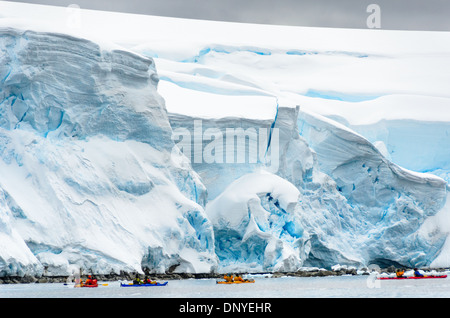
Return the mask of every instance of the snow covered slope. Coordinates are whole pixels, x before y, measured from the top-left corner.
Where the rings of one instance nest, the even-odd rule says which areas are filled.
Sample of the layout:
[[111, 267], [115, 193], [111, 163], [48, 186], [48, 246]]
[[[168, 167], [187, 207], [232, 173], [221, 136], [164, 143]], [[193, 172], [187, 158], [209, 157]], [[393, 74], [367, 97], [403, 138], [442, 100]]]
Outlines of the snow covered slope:
[[[175, 267], [177, 271], [261, 271], [294, 270], [301, 266], [396, 264], [407, 266], [450, 266], [448, 190], [450, 135], [450, 62], [450, 34], [446, 32], [415, 32], [288, 27], [176, 19], [0, 2], [2, 37], [1, 95], [2, 169], [12, 177], [0, 177], [3, 204], [1, 223], [7, 246], [18, 245], [0, 250], [5, 273], [23, 273], [25, 267], [38, 272], [40, 266], [64, 271], [71, 263], [100, 271], [146, 267], [159, 272]], [[101, 233], [96, 233], [94, 247], [84, 242], [86, 217], [83, 213], [88, 206]], [[49, 228], [68, 221], [78, 222], [68, 234], [44, 235]], [[21, 195], [21, 188], [30, 188], [31, 197]], [[67, 57], [60, 62], [51, 56]], [[163, 218], [157, 211], [167, 211]]]

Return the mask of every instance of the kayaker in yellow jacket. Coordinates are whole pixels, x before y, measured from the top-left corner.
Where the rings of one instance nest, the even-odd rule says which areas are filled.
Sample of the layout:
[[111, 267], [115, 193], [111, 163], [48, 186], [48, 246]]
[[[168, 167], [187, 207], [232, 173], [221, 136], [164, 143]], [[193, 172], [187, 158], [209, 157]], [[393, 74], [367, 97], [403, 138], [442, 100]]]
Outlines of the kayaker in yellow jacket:
[[228, 276], [226, 275], [224, 275], [224, 280], [227, 282], [233, 282], [233, 276], [232, 274]]
[[138, 275], [136, 275], [134, 280], [133, 281], [133, 285], [139, 285], [143, 284], [142, 280], [140, 279]]
[[242, 277], [238, 276], [237, 275], [234, 279], [235, 282], [244, 282], [244, 279]]

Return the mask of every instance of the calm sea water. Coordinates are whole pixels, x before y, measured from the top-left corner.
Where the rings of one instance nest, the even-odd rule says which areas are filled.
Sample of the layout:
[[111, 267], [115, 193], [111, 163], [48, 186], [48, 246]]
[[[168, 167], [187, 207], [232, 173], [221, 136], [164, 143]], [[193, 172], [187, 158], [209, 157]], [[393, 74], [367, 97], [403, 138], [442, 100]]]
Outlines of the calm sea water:
[[214, 279], [207, 279], [169, 280], [168, 286], [160, 287], [120, 287], [120, 282], [100, 282], [108, 285], [95, 288], [71, 288], [62, 284], [22, 284], [0, 285], [0, 298], [231, 298], [331, 298], [336, 297], [343, 298], [450, 298], [450, 278], [414, 280], [397, 280], [385, 281], [375, 280], [373, 276], [341, 276], [337, 277], [312, 277], [308, 278], [292, 277], [270, 278], [256, 277], [253, 284], [218, 285]]

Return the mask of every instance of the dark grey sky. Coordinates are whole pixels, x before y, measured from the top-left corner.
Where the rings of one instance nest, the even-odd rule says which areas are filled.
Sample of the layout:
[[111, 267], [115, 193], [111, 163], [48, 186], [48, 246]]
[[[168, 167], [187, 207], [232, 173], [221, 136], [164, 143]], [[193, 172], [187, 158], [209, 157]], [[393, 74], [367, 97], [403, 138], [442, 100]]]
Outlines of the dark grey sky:
[[304, 26], [350, 28], [367, 28], [366, 20], [369, 15], [366, 11], [368, 4], [378, 4], [381, 10], [381, 29], [406, 30], [450, 31], [450, 0], [305, 0], [27, 0], [15, 1], [16, 2], [34, 3], [61, 6], [76, 4], [85, 9], [110, 11], [187, 18], [225, 21]]

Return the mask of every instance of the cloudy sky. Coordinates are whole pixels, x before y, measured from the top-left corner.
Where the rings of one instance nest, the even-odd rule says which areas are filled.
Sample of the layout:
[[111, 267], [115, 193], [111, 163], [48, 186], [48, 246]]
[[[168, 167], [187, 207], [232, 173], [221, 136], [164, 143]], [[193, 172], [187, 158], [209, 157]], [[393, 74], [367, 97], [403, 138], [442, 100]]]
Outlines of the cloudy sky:
[[367, 12], [368, 4], [377, 4], [380, 9], [380, 20], [381, 29], [404, 30], [450, 31], [450, 0], [444, 0], [288, 0], [29, 0], [13, 1], [20, 2], [62, 6], [75, 4], [84, 9], [111, 11], [186, 18], [239, 22], [304, 26], [350, 28], [367, 28], [367, 19], [373, 12]]

